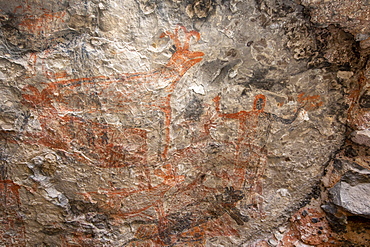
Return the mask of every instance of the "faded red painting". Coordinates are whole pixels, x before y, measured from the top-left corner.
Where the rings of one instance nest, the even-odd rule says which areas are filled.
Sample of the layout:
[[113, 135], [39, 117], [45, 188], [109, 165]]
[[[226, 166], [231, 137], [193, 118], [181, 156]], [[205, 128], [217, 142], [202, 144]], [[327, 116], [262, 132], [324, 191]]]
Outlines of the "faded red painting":
[[[188, 31], [185, 27], [179, 26], [172, 32], [164, 32], [161, 37], [169, 37], [174, 43], [176, 49], [166, 66], [150, 72], [122, 74], [84, 78], [67, 78], [63, 75], [49, 77], [51, 81], [35, 85], [26, 86], [22, 91], [23, 104], [29, 107], [40, 123], [40, 130], [28, 131], [24, 133], [24, 143], [35, 144], [60, 152], [74, 160], [74, 162], [102, 168], [113, 169], [118, 172], [130, 169], [133, 177], [126, 179], [134, 181], [129, 187], [118, 187], [112, 182], [109, 187], [100, 186], [98, 190], [78, 193], [85, 202], [97, 204], [100, 209], [109, 213], [115, 225], [140, 222], [132, 238], [126, 242], [126, 246], [204, 246], [206, 240], [219, 236], [239, 236], [238, 227], [245, 224], [250, 218], [264, 218], [263, 182], [268, 152], [264, 135], [270, 122], [275, 121], [288, 125], [295, 120], [301, 110], [310, 110], [321, 106], [320, 98], [316, 96], [298, 95], [299, 106], [292, 119], [284, 119], [266, 111], [267, 97], [262, 94], [255, 94], [251, 108], [232, 113], [222, 110], [222, 96], [216, 96], [211, 104], [204, 104], [204, 111], [198, 121], [192, 120], [183, 121], [180, 127], [189, 130], [190, 145], [185, 148], [176, 148], [172, 145], [174, 132], [172, 101], [172, 97], [177, 84], [187, 71], [201, 61], [205, 53], [190, 50], [191, 41], [200, 39], [200, 34], [195, 31]], [[76, 233], [63, 239], [65, 246], [78, 246], [91, 244], [91, 236], [84, 236]], [[222, 129], [230, 129], [230, 135], [219, 135]], [[188, 174], [181, 171], [192, 170]], [[107, 122], [108, 115], [113, 119]]]
[[0, 240], [0, 244], [5, 244], [2, 246], [26, 246], [25, 232], [23, 220], [22, 216], [20, 214], [20, 203], [19, 192], [20, 186], [16, 184], [10, 180], [0, 180]]

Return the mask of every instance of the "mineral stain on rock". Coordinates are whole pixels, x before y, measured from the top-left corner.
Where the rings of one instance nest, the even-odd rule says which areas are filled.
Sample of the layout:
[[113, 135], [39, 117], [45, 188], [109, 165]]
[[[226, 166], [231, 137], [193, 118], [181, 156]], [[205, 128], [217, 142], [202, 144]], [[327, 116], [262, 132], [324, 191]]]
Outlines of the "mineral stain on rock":
[[185, 119], [197, 121], [199, 121], [200, 117], [203, 113], [203, 111], [202, 100], [198, 98], [194, 95], [192, 99], [190, 100], [185, 109], [184, 114]]

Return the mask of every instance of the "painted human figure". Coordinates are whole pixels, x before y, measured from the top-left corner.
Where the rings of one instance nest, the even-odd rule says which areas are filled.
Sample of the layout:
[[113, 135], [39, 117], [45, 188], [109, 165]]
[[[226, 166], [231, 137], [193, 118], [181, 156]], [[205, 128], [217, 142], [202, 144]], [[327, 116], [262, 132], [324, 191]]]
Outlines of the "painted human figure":
[[235, 152], [234, 159], [234, 168], [230, 173], [233, 178], [233, 185], [235, 189], [239, 189], [246, 192], [243, 201], [247, 208], [249, 216], [255, 218], [264, 216], [263, 207], [264, 200], [263, 197], [263, 183], [265, 171], [267, 163], [267, 150], [265, 146], [269, 131], [268, 130], [271, 121], [278, 121], [284, 124], [291, 124], [297, 117], [300, 109], [298, 109], [292, 119], [284, 119], [279, 117], [274, 114], [265, 111], [266, 101], [266, 97], [262, 94], [257, 94], [254, 99], [252, 110], [248, 111], [241, 111], [234, 113], [222, 113], [220, 106], [221, 96], [214, 97], [215, 106], [218, 118], [225, 119], [235, 119], [238, 123], [237, 138], [233, 142]]
[[215, 106], [218, 116], [216, 117], [223, 119], [235, 119], [238, 123], [236, 140], [233, 141], [234, 151], [234, 163], [233, 170], [229, 172], [233, 177], [233, 184], [234, 188], [248, 191], [244, 200], [250, 209], [249, 214], [250, 216], [255, 217], [262, 214], [262, 205], [263, 201], [262, 196], [262, 178], [266, 164], [266, 149], [258, 143], [261, 137], [259, 135], [258, 126], [262, 116], [264, 116], [264, 110], [266, 103], [266, 97], [261, 94], [255, 96], [252, 111], [241, 111], [234, 113], [222, 113], [220, 107], [221, 96], [214, 97]]

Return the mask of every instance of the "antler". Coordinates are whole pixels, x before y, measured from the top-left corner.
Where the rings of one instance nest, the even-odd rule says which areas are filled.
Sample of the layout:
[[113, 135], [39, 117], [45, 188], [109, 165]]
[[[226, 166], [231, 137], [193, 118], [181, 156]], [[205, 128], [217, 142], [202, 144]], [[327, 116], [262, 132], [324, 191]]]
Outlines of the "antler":
[[[191, 37], [195, 37], [197, 41], [200, 39], [200, 34], [196, 31], [189, 31], [183, 26], [178, 25], [173, 33], [168, 31], [161, 34], [161, 38], [167, 36], [174, 41], [174, 43], [176, 50], [172, 55], [170, 61], [165, 65], [169, 68], [176, 70], [179, 74], [181, 76], [185, 74], [187, 70], [197, 63], [201, 61], [204, 54], [203, 52], [195, 51], [190, 51], [189, 48]], [[185, 37], [184, 44], [181, 43], [180, 38], [179, 31], [183, 31]]]
[[[189, 46], [191, 38], [194, 37], [196, 38], [196, 42], [200, 40], [200, 33], [194, 30], [190, 31], [187, 31], [186, 27], [179, 25], [176, 26], [174, 34], [173, 32], [167, 31], [161, 34], [160, 38], [167, 36], [173, 40], [177, 51], [185, 50], [189, 50]], [[182, 29], [185, 35], [185, 39], [183, 47], [179, 38], [179, 30]]]

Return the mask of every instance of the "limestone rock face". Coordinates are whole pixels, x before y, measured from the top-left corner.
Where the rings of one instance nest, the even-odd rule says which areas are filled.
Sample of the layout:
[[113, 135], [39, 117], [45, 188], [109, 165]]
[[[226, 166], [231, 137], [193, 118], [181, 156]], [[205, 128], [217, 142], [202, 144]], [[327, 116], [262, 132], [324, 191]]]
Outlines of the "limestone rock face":
[[366, 172], [361, 174], [349, 172], [345, 174], [341, 181], [336, 184], [330, 191], [332, 198], [333, 203], [338, 206], [355, 215], [370, 218], [370, 203], [367, 199], [367, 195], [369, 195], [370, 189], [370, 183], [369, 185], [370, 177], [370, 172], [369, 170]]
[[370, 35], [370, 8], [369, 10], [370, 2], [367, 0], [357, 0], [353, 1], [349, 0], [334, 1], [330, 0], [302, 0], [301, 3], [306, 6], [311, 16], [311, 21], [324, 26], [333, 24], [342, 26], [346, 31], [352, 33], [358, 41], [369, 39]]
[[357, 143], [361, 145], [363, 145], [370, 146], [370, 142], [369, 144], [370, 138], [370, 131], [367, 129], [363, 130], [359, 130], [352, 133], [352, 140]]
[[[0, 245], [9, 246], [249, 246], [263, 239], [270, 239], [270, 245], [282, 242], [283, 229], [273, 240], [271, 233], [286, 224], [294, 212], [319, 196], [319, 186], [324, 168], [343, 144], [349, 117], [356, 131], [367, 129], [366, 97], [358, 104], [364, 89], [351, 92], [358, 81], [367, 82], [367, 75], [359, 75], [359, 70], [366, 67], [365, 59], [356, 40], [366, 40], [338, 26], [313, 26], [306, 11], [315, 1], [268, 0], [197, 0], [183, 1], [127, 0], [61, 1], [16, 0], [0, 2], [0, 205], [1, 209]], [[333, 187], [334, 204], [362, 215], [369, 215], [363, 205], [345, 204], [342, 200], [346, 196], [354, 200], [352, 192], [368, 191], [368, 185], [359, 184], [354, 186], [343, 180]]]

